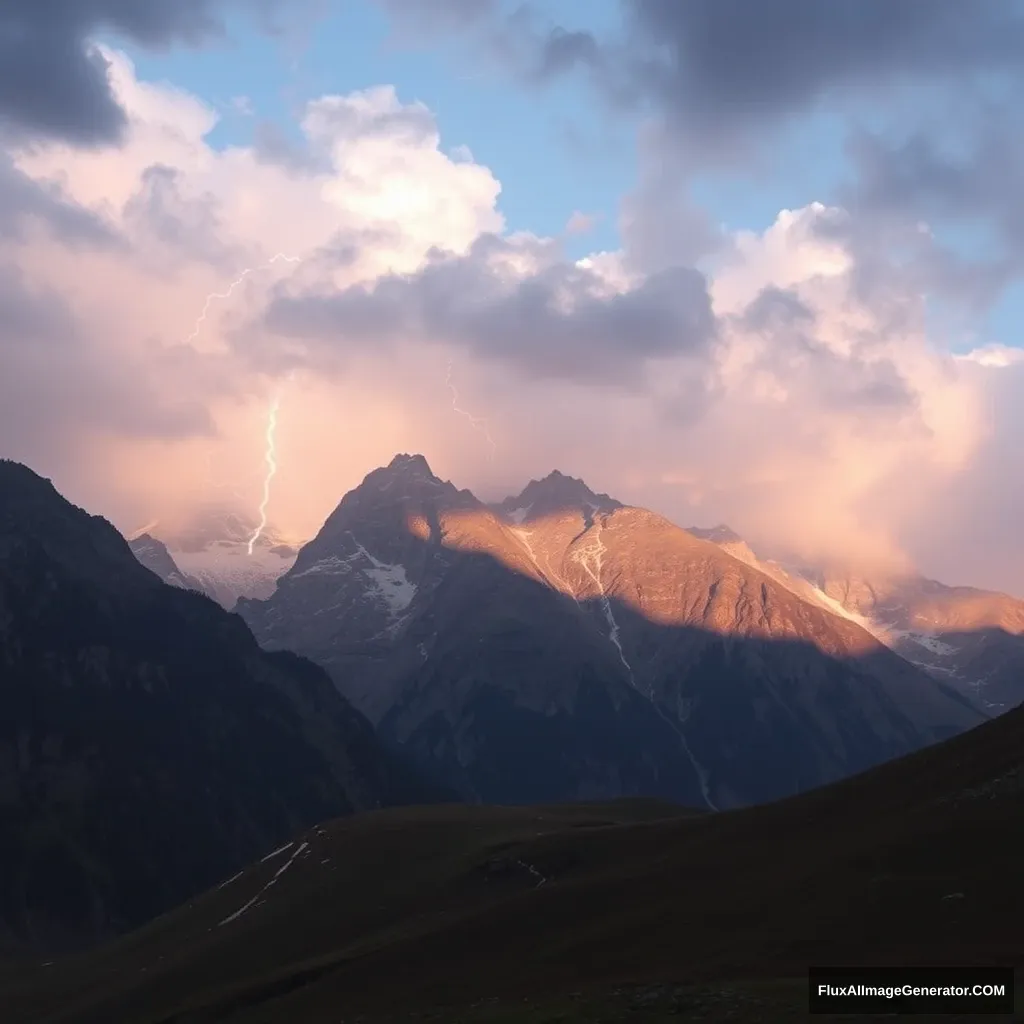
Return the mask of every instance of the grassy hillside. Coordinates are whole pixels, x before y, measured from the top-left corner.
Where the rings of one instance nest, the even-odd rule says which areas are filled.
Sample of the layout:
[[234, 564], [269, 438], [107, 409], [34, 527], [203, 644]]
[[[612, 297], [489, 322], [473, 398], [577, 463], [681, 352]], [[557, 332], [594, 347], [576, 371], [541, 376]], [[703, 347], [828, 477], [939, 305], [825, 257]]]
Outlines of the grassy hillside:
[[804, 1005], [803, 973], [809, 963], [1021, 963], [1024, 950], [1022, 900], [1024, 712], [1018, 710], [955, 739], [823, 790], [772, 805], [717, 815], [691, 814], [653, 802], [526, 808], [444, 806], [368, 813], [311, 830], [289, 847], [192, 903], [105, 949], [45, 966], [25, 965], [7, 979], [0, 996], [19, 1022], [153, 1024], [196, 1022], [323, 1022], [421, 1019], [483, 1021], [596, 1020], [594, 1007], [640, 1020], [677, 1010], [721, 1020], [715, 1000], [733, 998], [738, 1019], [780, 1019]]

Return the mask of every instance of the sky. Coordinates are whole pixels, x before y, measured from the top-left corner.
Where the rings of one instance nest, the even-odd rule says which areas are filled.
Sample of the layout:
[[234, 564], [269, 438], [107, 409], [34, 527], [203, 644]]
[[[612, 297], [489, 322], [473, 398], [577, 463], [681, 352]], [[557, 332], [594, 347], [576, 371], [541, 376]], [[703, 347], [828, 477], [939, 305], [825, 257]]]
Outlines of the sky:
[[727, 523], [764, 550], [874, 572], [905, 569], [1024, 596], [1024, 485], [1019, 454], [1024, 425], [1024, 5], [1018, 0], [686, 0], [52, 0], [7, 0], [0, 12], [0, 454], [32, 465], [71, 499], [129, 531], [149, 522], [182, 523], [212, 501], [255, 511], [263, 494], [268, 413], [274, 405], [276, 466], [266, 512], [283, 534], [309, 538], [345, 492], [397, 452], [423, 452], [437, 473], [491, 501], [556, 468], [683, 525]]

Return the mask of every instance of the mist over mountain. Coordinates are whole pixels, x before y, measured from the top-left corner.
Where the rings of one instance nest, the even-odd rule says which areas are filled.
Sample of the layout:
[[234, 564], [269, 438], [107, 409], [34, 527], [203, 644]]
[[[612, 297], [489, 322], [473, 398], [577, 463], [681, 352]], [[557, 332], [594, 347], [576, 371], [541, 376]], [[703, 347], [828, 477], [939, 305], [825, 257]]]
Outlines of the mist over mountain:
[[[294, 654], [263, 652], [243, 622], [203, 595], [161, 582], [156, 573], [167, 564], [159, 545], [136, 541], [135, 553], [110, 523], [66, 502], [50, 483], [21, 464], [0, 460], [0, 838], [0, 944], [57, 949], [80, 945], [140, 924], [232, 874], [297, 831], [327, 817], [427, 797], [431, 791], [378, 743], [370, 723], [341, 696], [321, 669]], [[152, 560], [154, 572], [139, 563], [142, 553]]]
[[264, 646], [296, 650], [325, 666], [344, 693], [376, 723], [382, 735], [446, 775], [467, 797], [502, 803], [646, 794], [709, 808], [765, 801], [819, 785], [966, 729], [986, 717], [962, 696], [894, 654], [861, 626], [793, 593], [772, 577], [647, 510], [631, 508], [558, 471], [528, 484], [522, 493], [490, 507], [433, 474], [422, 455], [400, 455], [348, 492], [266, 601], [241, 600], [237, 608]]
[[267, 597], [272, 593], [277, 579], [293, 565], [299, 544], [270, 523], [259, 529], [259, 519], [229, 504], [204, 503], [178, 522], [170, 523], [158, 520], [144, 533], [132, 536], [130, 543], [140, 560], [166, 582], [201, 590], [230, 611], [240, 597]]

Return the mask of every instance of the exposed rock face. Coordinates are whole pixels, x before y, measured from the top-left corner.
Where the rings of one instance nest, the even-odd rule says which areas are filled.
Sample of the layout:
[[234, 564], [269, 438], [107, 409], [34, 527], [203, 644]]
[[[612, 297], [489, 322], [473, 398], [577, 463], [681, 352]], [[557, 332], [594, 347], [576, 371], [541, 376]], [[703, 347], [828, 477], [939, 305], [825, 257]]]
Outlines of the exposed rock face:
[[351, 700], [422, 762], [440, 766], [466, 795], [488, 801], [517, 802], [644, 794], [717, 807], [765, 800], [821, 784], [972, 726], [984, 717], [965, 700], [891, 653], [859, 625], [801, 598], [765, 573], [648, 511], [628, 507], [559, 472], [529, 484], [522, 494], [490, 507], [432, 475], [424, 457], [401, 455], [346, 496], [267, 601], [241, 601], [238, 609], [267, 647], [292, 647], [326, 666]]
[[0, 462], [0, 860], [0, 941], [70, 947], [133, 927], [214, 884], [308, 825], [336, 814], [427, 797], [410, 772], [381, 747], [369, 722], [340, 695], [323, 670], [294, 654], [262, 652], [243, 621], [200, 594], [166, 585], [140, 564], [114, 526], [67, 503], [48, 482], [18, 463]]
[[139, 562], [155, 574], [165, 583], [185, 589], [205, 592], [201, 581], [181, 571], [164, 543], [147, 533], [143, 533], [132, 538], [129, 542], [129, 547]]

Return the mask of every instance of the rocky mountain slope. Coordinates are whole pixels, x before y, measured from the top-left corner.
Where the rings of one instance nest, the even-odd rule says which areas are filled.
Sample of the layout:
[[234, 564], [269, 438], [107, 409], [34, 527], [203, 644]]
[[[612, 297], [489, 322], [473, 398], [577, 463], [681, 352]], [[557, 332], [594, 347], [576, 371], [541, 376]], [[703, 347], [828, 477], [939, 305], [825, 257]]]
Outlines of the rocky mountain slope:
[[984, 709], [999, 714], [1024, 702], [1024, 602], [1005, 594], [961, 586], [950, 586], [917, 574], [861, 579], [842, 573], [804, 571], [821, 591], [847, 609], [869, 621], [874, 632], [899, 653], [935, 676], [973, 696]]
[[185, 589], [206, 592], [201, 581], [181, 571], [163, 542], [144, 532], [131, 538], [129, 542], [130, 549], [140, 563], [154, 573], [165, 583]]
[[320, 668], [291, 653], [264, 653], [242, 621], [202, 595], [167, 585], [140, 564], [113, 525], [66, 502], [47, 481], [17, 463], [0, 463], [0, 944], [52, 947], [88, 942], [138, 924], [225, 877], [322, 817], [426, 797], [413, 775], [380, 746], [369, 722], [343, 699]]
[[469, 798], [508, 803], [645, 794], [715, 809], [762, 801], [822, 784], [973, 726], [984, 718], [970, 703], [887, 650], [859, 626], [797, 596], [758, 570], [646, 510], [626, 507], [559, 472], [531, 483], [522, 494], [491, 508], [433, 475], [423, 456], [400, 455], [346, 495], [267, 601], [240, 601], [238, 608], [265, 647], [294, 649], [326, 666], [345, 693], [378, 724], [382, 735], [443, 772]]
[[847, 570], [759, 559], [744, 541], [725, 526], [709, 530], [690, 529], [697, 536], [704, 536], [767, 574], [800, 597], [850, 619], [913, 664], [966, 695], [989, 714], [999, 714], [1024, 702], [1024, 602], [1005, 594], [963, 586], [951, 586], [914, 573], [858, 575]]
[[[356, 816], [299, 833], [289, 846], [150, 927], [94, 953], [45, 966], [26, 965], [0, 984], [0, 1003], [22, 1024], [107, 1024], [111, 1021], [199, 1021], [393, 1024], [415, 1018], [481, 1024], [499, 1021], [793, 1021], [807, 1019], [807, 963], [891, 965], [1020, 965], [1024, 954], [1018, 911], [1024, 888], [1018, 865], [1024, 852], [1024, 710], [1018, 709], [953, 739], [813, 793], [729, 814], [686, 815], [652, 802], [570, 806], [418, 808]], [[969, 1010], [942, 1020], [977, 1021]], [[663, 989], [674, 996], [660, 1012]]]

